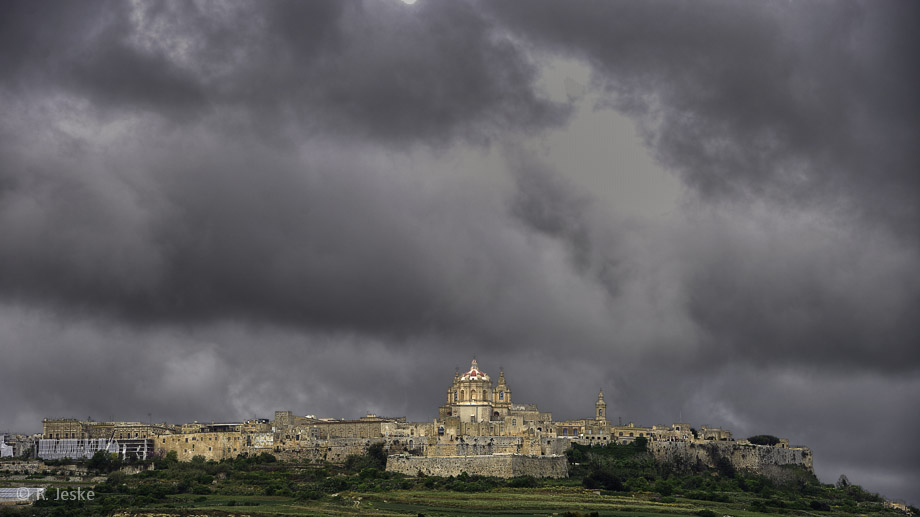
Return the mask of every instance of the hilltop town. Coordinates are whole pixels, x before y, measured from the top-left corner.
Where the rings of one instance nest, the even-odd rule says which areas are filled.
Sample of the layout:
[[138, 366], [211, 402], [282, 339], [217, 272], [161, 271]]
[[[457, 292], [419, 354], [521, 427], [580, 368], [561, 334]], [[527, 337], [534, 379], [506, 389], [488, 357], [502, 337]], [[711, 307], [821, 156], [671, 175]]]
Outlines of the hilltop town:
[[809, 448], [791, 446], [785, 438], [766, 445], [735, 439], [728, 430], [681, 423], [647, 426], [613, 424], [607, 418], [607, 407], [602, 390], [597, 396], [594, 414], [589, 418], [557, 421], [535, 404], [516, 402], [502, 370], [494, 381], [473, 359], [468, 371], [455, 373], [435, 418], [426, 422], [408, 422], [405, 417], [387, 417], [370, 414], [356, 420], [335, 419], [296, 415], [290, 410], [276, 411], [273, 419], [253, 419], [240, 422], [182, 424], [127, 422], [100, 422], [67, 418], [44, 419], [41, 435], [18, 435], [0, 439], [3, 456], [30, 456], [47, 460], [89, 458], [99, 451], [144, 459], [172, 454], [185, 462], [196, 457], [217, 460], [268, 453], [281, 460], [342, 463], [349, 455], [364, 453], [370, 445], [382, 442], [388, 454], [387, 470], [404, 474], [455, 475], [462, 473], [505, 477], [528, 475], [536, 477], [566, 477], [568, 466], [564, 453], [574, 442], [583, 445], [627, 444], [640, 440], [647, 442], [648, 449], [659, 461], [714, 466], [720, 461], [729, 461], [736, 468], [763, 473], [784, 465], [798, 465], [812, 471], [812, 457]]

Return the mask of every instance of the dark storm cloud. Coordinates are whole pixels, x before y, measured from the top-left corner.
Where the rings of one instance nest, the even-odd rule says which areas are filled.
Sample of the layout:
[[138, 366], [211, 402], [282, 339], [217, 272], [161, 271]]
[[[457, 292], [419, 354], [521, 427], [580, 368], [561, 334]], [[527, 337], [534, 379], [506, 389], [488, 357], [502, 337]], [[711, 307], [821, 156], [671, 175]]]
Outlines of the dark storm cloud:
[[456, 136], [482, 142], [509, 128], [540, 127], [564, 122], [566, 109], [538, 97], [532, 87], [537, 72], [524, 53], [464, 1], [407, 8], [398, 2], [301, 2], [180, 4], [157, 2], [136, 6], [118, 2], [51, 5], [26, 2], [5, 5], [1, 62], [7, 87], [25, 95], [29, 90], [58, 91], [87, 98], [99, 109], [148, 110], [180, 121], [218, 108], [243, 109], [258, 130], [277, 140], [291, 122], [312, 132], [369, 137], [392, 142], [419, 139], [440, 143]]
[[523, 37], [568, 55], [584, 58], [594, 67], [596, 81], [611, 93], [609, 102], [643, 122], [648, 145], [663, 164], [679, 172], [687, 183], [709, 198], [770, 199], [791, 204], [816, 203], [890, 225], [903, 236], [915, 238], [919, 214], [920, 178], [916, 171], [920, 150], [912, 143], [920, 140], [920, 73], [914, 65], [920, 37], [911, 27], [920, 19], [920, 5], [901, 2], [862, 3], [716, 2], [549, 2], [483, 3]]
[[[564, 120], [565, 109], [539, 98], [532, 88], [536, 69], [519, 49], [465, 2], [408, 8], [400, 3], [303, 2], [182, 4], [160, 2], [135, 6], [118, 2], [66, 5], [58, 9], [26, 3], [9, 5], [9, 36], [0, 59], [9, 66], [4, 95], [12, 115], [3, 126], [2, 205], [6, 244], [0, 252], [0, 284], [7, 298], [56, 301], [71, 308], [111, 312], [135, 321], [188, 321], [227, 317], [252, 317], [298, 325], [386, 331], [457, 325], [455, 312], [437, 273], [427, 265], [441, 262], [407, 225], [435, 209], [410, 202], [413, 183], [380, 173], [377, 163], [326, 163], [296, 158], [294, 143], [308, 135], [347, 139], [368, 137], [390, 143], [460, 139], [481, 142], [508, 128], [537, 128]], [[280, 142], [288, 142], [285, 156], [275, 155]], [[402, 191], [386, 181], [405, 181]], [[99, 143], [105, 131], [115, 142]], [[320, 143], [305, 152], [314, 157]]]

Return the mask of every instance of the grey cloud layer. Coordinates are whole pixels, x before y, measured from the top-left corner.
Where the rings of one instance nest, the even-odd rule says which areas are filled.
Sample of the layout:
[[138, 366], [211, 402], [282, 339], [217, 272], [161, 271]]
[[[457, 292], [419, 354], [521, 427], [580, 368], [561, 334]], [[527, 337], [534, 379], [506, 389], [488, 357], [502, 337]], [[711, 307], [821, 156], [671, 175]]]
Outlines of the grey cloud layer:
[[916, 168], [920, 151], [912, 142], [920, 140], [920, 101], [915, 93], [920, 87], [920, 74], [914, 64], [920, 37], [910, 28], [920, 17], [920, 6], [898, 2], [820, 4], [816, 3], [760, 2], [755, 5], [739, 2], [564, 2], [540, 1], [522, 3], [483, 3], [522, 35], [564, 53], [584, 58], [595, 67], [595, 80], [612, 94], [611, 103], [643, 120], [649, 145], [664, 164], [680, 172], [688, 184], [710, 198], [770, 199], [781, 202], [818, 204], [891, 225], [904, 236], [916, 238], [920, 181]]
[[315, 133], [365, 136], [389, 142], [418, 139], [441, 143], [455, 136], [479, 141], [496, 136], [501, 129], [557, 124], [565, 120], [566, 109], [538, 97], [531, 87], [537, 70], [524, 53], [465, 2], [422, 5], [409, 17], [397, 3], [303, 2], [282, 1], [265, 4], [217, 2], [186, 4], [156, 2], [135, 6], [113, 1], [54, 6], [15, 1], [5, 7], [0, 64], [5, 65], [7, 86], [17, 92], [60, 90], [88, 98], [99, 110], [148, 110], [181, 121], [218, 109], [242, 109], [256, 131], [266, 131], [276, 144], [284, 127], [292, 124]]
[[[443, 382], [472, 355], [515, 376], [515, 391], [566, 418], [587, 414], [597, 385], [610, 386], [611, 414], [649, 424], [670, 422], [682, 414], [749, 433], [775, 431], [815, 446], [818, 459], [875, 488], [909, 495], [918, 445], [870, 420], [917, 425], [903, 410], [918, 394], [920, 286], [918, 282], [917, 73], [911, 64], [916, 6], [892, 3], [482, 3], [421, 1], [410, 7], [394, 2], [148, 3], [7, 3], [0, 7], [0, 279], [0, 385], [16, 404], [2, 426], [25, 426], [51, 415], [108, 417], [130, 406], [128, 418], [243, 418], [282, 408], [339, 416], [347, 408], [430, 418]], [[548, 99], [540, 84], [564, 80], [540, 68], [554, 58], [589, 63], [595, 81], [578, 99], [599, 98], [598, 110], [618, 108], [638, 121], [651, 153], [690, 188], [672, 217], [650, 220], [617, 212], [567, 170], [596, 157], [552, 167], [537, 150], [543, 134], [564, 129], [577, 109]], [[850, 431], [889, 446], [877, 455], [849, 447]], [[40, 390], [26, 389], [35, 371], [58, 379]], [[886, 464], [902, 481], [871, 481]], [[199, 401], [184, 396], [191, 388], [205, 395]]]

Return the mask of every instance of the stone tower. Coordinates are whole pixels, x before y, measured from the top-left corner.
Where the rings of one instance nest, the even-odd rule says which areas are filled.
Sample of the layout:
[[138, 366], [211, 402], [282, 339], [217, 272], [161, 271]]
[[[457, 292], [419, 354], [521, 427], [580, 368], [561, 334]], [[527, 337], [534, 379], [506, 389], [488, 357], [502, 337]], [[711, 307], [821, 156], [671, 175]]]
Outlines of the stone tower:
[[510, 408], [511, 400], [511, 392], [506, 383], [503, 373], [503, 369], [500, 369], [500, 376], [496, 387], [493, 392], [493, 400], [494, 404], [505, 407]]
[[598, 398], [596, 404], [596, 421], [606, 421], [606, 402], [604, 401], [604, 397], [602, 388], [599, 393]]

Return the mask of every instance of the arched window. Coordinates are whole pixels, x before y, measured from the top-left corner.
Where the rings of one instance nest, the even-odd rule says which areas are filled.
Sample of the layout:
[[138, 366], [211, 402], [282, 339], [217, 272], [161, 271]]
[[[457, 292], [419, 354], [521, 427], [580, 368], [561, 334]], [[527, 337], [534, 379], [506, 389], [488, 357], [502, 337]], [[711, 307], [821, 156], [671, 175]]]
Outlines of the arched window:
[[458, 398], [458, 393], [456, 392], [454, 392], [454, 402], [457, 402]]
[[464, 390], [461, 390], [459, 399], [461, 402], [465, 401], [465, 394]]
[[499, 400], [502, 401], [504, 400], [504, 393], [505, 392], [501, 391], [499, 393]]
[[477, 398], [477, 394], [476, 390], [471, 390], [470, 399], [472, 401], [476, 400]]

